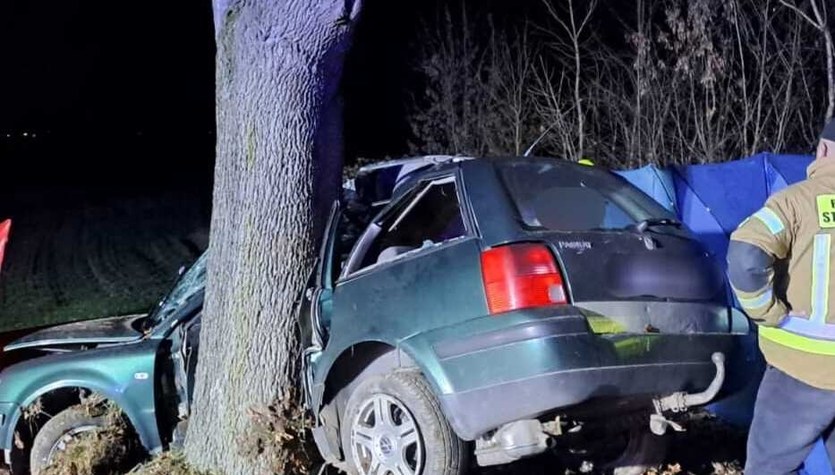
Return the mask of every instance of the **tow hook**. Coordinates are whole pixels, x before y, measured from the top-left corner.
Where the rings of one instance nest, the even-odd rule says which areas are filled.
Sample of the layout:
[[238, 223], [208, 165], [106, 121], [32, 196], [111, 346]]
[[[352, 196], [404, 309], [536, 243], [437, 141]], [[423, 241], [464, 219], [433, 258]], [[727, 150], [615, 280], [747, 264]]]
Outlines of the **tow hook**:
[[650, 430], [657, 435], [664, 435], [668, 427], [678, 432], [685, 431], [681, 425], [665, 417], [664, 413], [668, 412], [675, 414], [686, 412], [689, 408], [706, 404], [714, 398], [722, 387], [725, 378], [724, 353], [716, 352], [712, 354], [711, 359], [717, 369], [715, 375], [709, 386], [702, 392], [691, 394], [684, 392], [678, 392], [652, 400], [655, 412], [650, 417]]

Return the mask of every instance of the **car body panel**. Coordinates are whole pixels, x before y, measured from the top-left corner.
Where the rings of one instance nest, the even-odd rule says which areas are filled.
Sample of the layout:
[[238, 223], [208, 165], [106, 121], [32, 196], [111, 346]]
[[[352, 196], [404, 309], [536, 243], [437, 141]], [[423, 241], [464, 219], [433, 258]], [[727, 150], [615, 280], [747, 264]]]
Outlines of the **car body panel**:
[[[477, 264], [480, 251], [477, 240], [469, 237], [419, 252], [385, 264], [373, 272], [363, 272], [340, 282], [329, 297], [325, 295], [321, 304], [322, 312], [351, 317], [331, 321], [327, 349], [315, 364], [313, 385], [321, 388], [331, 366], [344, 351], [361, 342], [381, 342], [396, 347], [408, 336], [434, 329], [449, 322], [456, 322], [484, 315], [486, 306], [480, 282], [480, 268], [476, 265], [465, 267], [452, 265], [462, 255], [472, 256], [470, 261]], [[419, 282], [432, 282], [427, 291], [432, 294], [432, 298], [411, 291]], [[367, 288], [374, 288], [374, 292], [367, 293]], [[321, 390], [315, 399], [321, 400]]]
[[449, 422], [463, 439], [472, 440], [482, 433], [509, 421], [535, 417], [558, 408], [578, 404], [593, 398], [646, 397], [681, 391], [703, 390], [715, 376], [711, 354], [719, 350], [733, 360], [741, 357], [742, 340], [751, 338], [746, 329], [736, 332], [683, 332], [667, 334], [624, 333], [596, 334], [590, 326], [587, 311], [573, 306], [518, 310], [496, 317], [482, 317], [416, 335], [398, 344], [409, 354], [435, 388]]
[[0, 376], [0, 401], [10, 404], [16, 409], [13, 413], [4, 415], [6, 423], [0, 428], [0, 447], [7, 450], [12, 448], [14, 430], [23, 408], [35, 402], [41, 395], [60, 388], [82, 388], [99, 393], [116, 403], [131, 420], [144, 446], [154, 452], [162, 447], [156, 420], [155, 403], [155, 362], [160, 340], [146, 339], [128, 344], [77, 352], [54, 354], [22, 362], [5, 369]]
[[135, 328], [135, 321], [146, 316], [142, 315], [133, 315], [83, 321], [49, 327], [29, 334], [12, 342], [4, 347], [4, 351], [10, 351], [27, 348], [76, 345], [93, 344], [124, 343], [140, 339], [143, 334]]
[[511, 204], [494, 168], [482, 160], [475, 160], [461, 163], [462, 187], [466, 194], [467, 207], [471, 210], [475, 224], [485, 247], [491, 247], [526, 238], [525, 234], [519, 227], [519, 219], [515, 210]]
[[726, 303], [726, 290], [721, 270], [716, 262], [704, 251], [693, 246], [693, 239], [685, 236], [659, 233], [642, 233], [627, 231], [592, 232], [530, 232], [529, 239], [549, 243], [554, 253], [558, 253], [565, 274], [569, 276], [581, 274], [585, 277], [571, 279], [571, 295], [574, 302], [586, 301], [629, 300], [648, 301], [666, 300]]

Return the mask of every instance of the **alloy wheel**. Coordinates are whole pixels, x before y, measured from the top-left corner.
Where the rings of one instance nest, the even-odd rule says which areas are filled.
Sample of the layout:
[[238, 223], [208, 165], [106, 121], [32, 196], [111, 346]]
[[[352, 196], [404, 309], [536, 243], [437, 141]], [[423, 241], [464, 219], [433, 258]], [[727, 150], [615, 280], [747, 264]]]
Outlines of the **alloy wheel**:
[[424, 459], [424, 448], [419, 429], [413, 416], [403, 403], [392, 397], [384, 394], [375, 394], [366, 400], [352, 422], [351, 431], [351, 449], [355, 465], [362, 475], [418, 475], [422, 472]]
[[56, 455], [60, 452], [64, 452], [69, 444], [78, 439], [78, 436], [82, 434], [100, 428], [96, 425], [86, 425], [82, 426], [76, 427], [66, 432], [54, 443], [49, 452], [47, 461], [47, 465], [51, 465], [53, 462]]

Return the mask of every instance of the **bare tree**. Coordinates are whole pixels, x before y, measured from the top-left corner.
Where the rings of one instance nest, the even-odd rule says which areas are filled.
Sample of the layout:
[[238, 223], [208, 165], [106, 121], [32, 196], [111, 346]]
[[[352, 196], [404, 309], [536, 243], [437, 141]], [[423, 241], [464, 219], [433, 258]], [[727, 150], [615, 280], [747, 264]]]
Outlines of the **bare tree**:
[[[583, 103], [585, 97], [581, 88], [583, 71], [582, 64], [582, 52], [581, 45], [591, 17], [597, 5], [597, 0], [586, 0], [578, 2], [581, 6], [576, 8], [574, 0], [566, 0], [560, 2], [564, 9], [558, 9], [550, 1], [545, 0], [544, 3], [553, 20], [561, 27], [564, 36], [554, 35], [552, 44], [558, 52], [571, 58], [573, 66], [573, 109], [576, 120], [576, 140], [575, 153], [571, 158], [580, 159], [584, 152], [586, 133], [586, 116]], [[562, 40], [566, 36], [568, 40], [568, 49]]]
[[572, 80], [564, 70], [555, 71], [543, 62], [537, 70], [536, 80], [533, 93], [538, 120], [542, 122], [541, 133], [527, 150], [531, 151], [542, 142], [542, 149], [551, 150], [557, 150], [559, 156], [579, 159], [582, 154], [580, 147], [584, 142], [576, 135], [581, 129], [573, 119], [579, 116], [576, 111], [577, 102], [570, 99], [573, 95], [571, 84]]
[[522, 25], [515, 33], [511, 42], [507, 35], [499, 32], [497, 28], [491, 27], [492, 33], [488, 47], [491, 67], [487, 70], [486, 91], [490, 99], [490, 107], [499, 116], [495, 122], [500, 126], [510, 126], [510, 134], [490, 134], [491, 137], [501, 137], [498, 141], [489, 147], [494, 153], [523, 154], [531, 133], [532, 107], [529, 90], [533, 69], [532, 58], [536, 53], [532, 48], [527, 24]]
[[[637, 0], [628, 18], [619, 18], [625, 44], [600, 35], [593, 26], [598, 13], [595, 1], [544, 0], [545, 18], [537, 20], [523, 45], [503, 49], [502, 41], [488, 39], [475, 29], [479, 22], [436, 22], [439, 31], [426, 30], [420, 42], [436, 53], [418, 57], [430, 80], [425, 100], [412, 103], [415, 142], [430, 145], [419, 150], [438, 152], [485, 153], [498, 148], [518, 154], [521, 149], [573, 159], [590, 155], [597, 163], [620, 167], [649, 163], [670, 164], [720, 161], [764, 151], [808, 151], [828, 107], [815, 97], [833, 91], [830, 70], [823, 74], [815, 45], [827, 43], [826, 0], [813, 0], [809, 13], [785, 0]], [[472, 32], [459, 31], [466, 24]]]
[[351, 29], [360, 8], [360, 1], [344, 0], [286, 2], [226, 0], [214, 0], [216, 42], [217, 154], [207, 287], [194, 408], [185, 452], [197, 467], [218, 469], [227, 474], [260, 473], [279, 470], [263, 457], [244, 455], [240, 449], [244, 434], [253, 432], [248, 414], [253, 407], [264, 406], [288, 394], [297, 382], [298, 345], [292, 308], [305, 285], [313, 254], [316, 194], [336, 196], [338, 186], [317, 191], [315, 184], [339, 183], [340, 163], [330, 163], [333, 157], [325, 153], [327, 142], [340, 125], [328, 116], [339, 109], [337, 91]]
[[[625, 23], [627, 42], [633, 48], [630, 55], [595, 43], [594, 51], [587, 53], [588, 114], [597, 129], [590, 136], [594, 153], [606, 163], [619, 166], [647, 163], [682, 163], [719, 161], [764, 150], [778, 151], [788, 147], [804, 147], [809, 143], [804, 124], [818, 115], [818, 109], [810, 100], [816, 79], [809, 74], [813, 58], [803, 46], [807, 41], [807, 35], [798, 19], [775, 8], [776, 0], [697, 0], [687, 2], [668, 0], [661, 4], [636, 3], [635, 23]], [[650, 24], [645, 18], [664, 18]]]
[[471, 15], [463, 5], [460, 11], [452, 11], [447, 7], [438, 11], [436, 18], [424, 23], [420, 40], [416, 42], [413, 67], [423, 78], [426, 87], [420, 93], [410, 98], [408, 119], [412, 128], [413, 140], [411, 147], [413, 153], [453, 153], [490, 156], [521, 154], [536, 134], [532, 99], [528, 91], [534, 74], [533, 59], [536, 53], [526, 24], [508, 30], [504, 25], [498, 25], [488, 16]]
[[828, 26], [828, 11], [830, 7], [827, 0], [808, 0], [812, 11], [812, 16], [808, 15], [799, 7], [795, 4], [786, 0], [780, 0], [780, 3], [795, 12], [817, 30], [820, 32], [824, 39], [824, 44], [826, 59], [826, 64], [828, 93], [827, 97], [828, 99], [825, 117], [826, 121], [832, 118], [835, 107], [835, 66], [833, 62], [835, 50], [831, 33]]

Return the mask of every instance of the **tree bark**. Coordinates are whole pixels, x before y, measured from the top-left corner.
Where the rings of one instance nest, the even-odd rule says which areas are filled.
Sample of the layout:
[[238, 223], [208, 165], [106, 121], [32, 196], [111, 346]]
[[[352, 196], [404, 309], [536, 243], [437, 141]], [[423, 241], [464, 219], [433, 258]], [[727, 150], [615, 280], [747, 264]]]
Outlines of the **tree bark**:
[[185, 450], [188, 458], [196, 467], [219, 470], [230, 475], [270, 472], [267, 462], [242, 455], [239, 445], [251, 427], [247, 409], [267, 405], [296, 385], [299, 355], [293, 308], [306, 283], [313, 259], [316, 230], [321, 227], [321, 208], [338, 195], [341, 172], [341, 123], [338, 91], [345, 55], [361, 0], [304, 0], [291, 2], [263, 0], [214, 0], [216, 46], [217, 151], [207, 284], [194, 403]]

